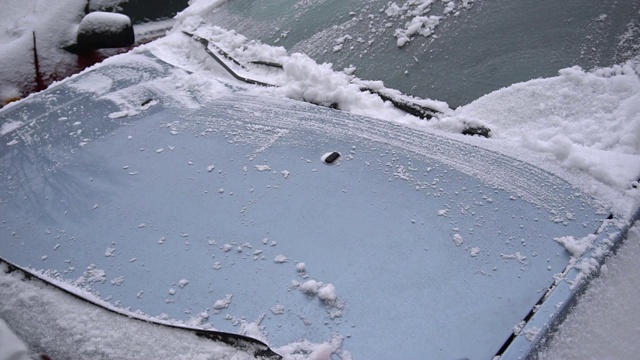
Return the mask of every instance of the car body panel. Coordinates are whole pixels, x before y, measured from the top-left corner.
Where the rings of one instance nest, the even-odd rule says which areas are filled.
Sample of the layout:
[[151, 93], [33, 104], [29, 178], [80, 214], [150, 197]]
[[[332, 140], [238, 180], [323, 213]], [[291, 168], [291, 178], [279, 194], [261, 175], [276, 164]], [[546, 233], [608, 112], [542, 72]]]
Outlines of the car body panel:
[[[532, 311], [570, 261], [569, 253], [553, 239], [568, 235], [583, 237], [599, 229], [606, 214], [593, 200], [559, 178], [526, 163], [443, 136], [291, 100], [249, 95], [232, 84], [206, 99], [196, 89], [185, 90], [190, 103], [157, 85], [183, 72], [149, 54], [129, 55], [79, 75], [0, 112], [4, 130], [0, 138], [1, 200], [0, 253], [8, 260], [89, 289], [116, 306], [197, 324], [209, 322], [218, 330], [237, 332], [249, 322], [259, 323], [270, 344], [280, 346], [303, 338], [318, 342], [337, 335], [344, 338], [343, 348], [358, 358], [491, 358], [509, 340], [514, 328]], [[335, 150], [342, 155], [334, 165], [323, 163], [322, 156]]]

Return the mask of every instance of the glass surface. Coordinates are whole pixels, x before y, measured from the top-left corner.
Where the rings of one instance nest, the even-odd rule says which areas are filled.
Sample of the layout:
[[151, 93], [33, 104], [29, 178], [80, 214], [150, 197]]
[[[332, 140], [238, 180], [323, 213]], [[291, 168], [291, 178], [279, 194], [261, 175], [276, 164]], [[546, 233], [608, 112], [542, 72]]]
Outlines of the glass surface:
[[[521, 1], [501, 0], [473, 2], [469, 8], [461, 8], [458, 15], [451, 13], [444, 15], [444, 2], [435, 1], [425, 16], [442, 16], [431, 37], [418, 35], [401, 48], [397, 46], [396, 29], [404, 29], [411, 17], [387, 16], [390, 2], [383, 0], [369, 1], [341, 0], [303, 1], [288, 0], [260, 1], [231, 0], [224, 3], [208, 17], [209, 23], [232, 29], [252, 39], [258, 39], [266, 43], [284, 46], [288, 51], [306, 53], [317, 61], [333, 63], [336, 70], [356, 66], [356, 75], [364, 79], [384, 81], [386, 86], [420, 97], [446, 101], [454, 109], [496, 89], [533, 78], [555, 76], [559, 69], [576, 65], [588, 68], [617, 64], [633, 56], [638, 47], [638, 36], [629, 36], [639, 25], [640, 1], [590, 0], [535, 0]], [[403, 6], [408, 1], [397, 1], [397, 5]]]

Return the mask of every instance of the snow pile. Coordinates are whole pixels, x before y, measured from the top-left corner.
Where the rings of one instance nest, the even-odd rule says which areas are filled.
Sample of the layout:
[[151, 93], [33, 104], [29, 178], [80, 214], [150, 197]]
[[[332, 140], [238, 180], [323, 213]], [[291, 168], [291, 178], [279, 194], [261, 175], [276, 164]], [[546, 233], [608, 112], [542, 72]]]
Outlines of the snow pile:
[[128, 16], [116, 13], [98, 12], [93, 12], [86, 15], [80, 22], [78, 28], [78, 32], [87, 33], [109, 33], [116, 34], [131, 26], [131, 22]]
[[[615, 202], [615, 208], [624, 215], [628, 215], [637, 208], [640, 200], [640, 191], [636, 188], [640, 172], [640, 57], [620, 65], [587, 71], [577, 67], [560, 70], [558, 77], [537, 79], [503, 88], [457, 109], [448, 116], [441, 119], [437, 126], [446, 130], [453, 130], [466, 120], [484, 124], [490, 128], [492, 137], [490, 142], [503, 144], [509, 155], [519, 157], [537, 153], [546, 156], [545, 163], [558, 164], [571, 173], [593, 179], [618, 193], [619, 199], [607, 198], [601, 193], [603, 186], [592, 186], [584, 189], [606, 202]], [[489, 145], [485, 142], [479, 145]]]
[[[198, 336], [190, 332], [152, 324], [108, 311], [78, 299], [35, 280], [27, 280], [17, 272], [7, 273], [6, 265], [0, 265], [0, 321], [5, 320], [13, 331], [35, 351], [45, 350], [49, 356], [55, 359], [76, 359], [99, 358], [121, 359], [130, 358], [135, 354], [136, 358], [154, 359], [256, 359], [249, 351]], [[330, 359], [332, 354], [337, 353], [344, 359], [351, 359], [350, 354], [340, 349], [345, 338], [335, 335], [325, 342], [314, 343], [304, 340], [285, 345], [274, 350], [286, 360], [321, 359]], [[186, 322], [171, 321], [172, 324], [212, 328], [207, 324], [203, 324], [210, 316], [205, 310]], [[244, 333], [249, 336], [262, 338], [259, 322], [242, 322]], [[69, 290], [111, 307], [91, 295], [77, 288], [66, 286]], [[135, 317], [159, 322], [163, 321], [141, 314], [130, 314]], [[0, 349], [0, 357], [8, 351], [3, 345]], [[230, 300], [230, 294], [222, 301]], [[9, 350], [25, 350], [19, 348]]]
[[[44, 285], [37, 281], [27, 281], [16, 272], [8, 274], [5, 265], [0, 265], [0, 314], [0, 318], [6, 321], [15, 333], [30, 346], [33, 351], [45, 350], [50, 357], [55, 359], [122, 358], [131, 358], [135, 353], [137, 358], [155, 359], [252, 359], [252, 355], [233, 347], [196, 336], [192, 333], [151, 324], [113, 313], [82, 301], [72, 296]], [[0, 347], [0, 358], [5, 349]]]
[[36, 78], [35, 56], [37, 51], [39, 69], [44, 83], [49, 83], [54, 80], [57, 73], [66, 74], [68, 68], [75, 66], [77, 56], [64, 50], [64, 47], [75, 42], [76, 32], [75, 26], [80, 22], [84, 14], [85, 0], [69, 0], [54, 2], [43, 0], [8, 0], [3, 3], [2, 15], [0, 19], [0, 104], [6, 102], [12, 98], [22, 96], [35, 90]]

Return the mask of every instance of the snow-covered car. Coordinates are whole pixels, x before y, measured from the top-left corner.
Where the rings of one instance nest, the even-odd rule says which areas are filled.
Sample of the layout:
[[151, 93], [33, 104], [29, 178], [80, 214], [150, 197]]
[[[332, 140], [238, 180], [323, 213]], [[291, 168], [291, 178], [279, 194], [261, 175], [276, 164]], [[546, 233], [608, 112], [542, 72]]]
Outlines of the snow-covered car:
[[172, 18], [176, 12], [187, 6], [187, 0], [176, 0], [164, 1], [159, 4], [154, 1], [142, 0], [64, 0], [55, 2], [38, 0], [8, 0], [3, 2], [0, 18], [0, 106], [23, 97], [33, 92], [42, 90], [55, 81], [62, 79], [110, 56], [127, 51], [133, 46], [150, 41], [163, 35], [173, 24]]
[[[638, 176], [640, 172], [640, 66], [637, 58], [587, 72], [577, 67], [562, 69], [557, 76], [510, 85], [454, 110], [445, 102], [410, 95], [409, 78], [397, 80], [402, 92], [386, 85], [388, 63], [366, 78], [384, 78], [385, 82], [355, 76], [369, 61], [352, 66], [321, 64], [306, 55], [252, 39], [274, 29], [280, 42], [315, 43], [318, 54], [347, 54], [348, 41], [362, 44], [353, 33], [323, 52], [343, 23], [327, 25], [327, 19], [367, 28], [387, 44], [383, 56], [423, 63], [417, 43], [436, 44], [446, 36], [437, 29], [491, 5], [451, 2], [359, 3], [293, 1], [276, 8], [257, 2], [199, 0], [176, 16], [177, 24], [166, 37], [111, 58], [44, 91], [0, 109], [0, 269], [0, 316], [33, 350], [58, 358], [142, 358], [431, 359], [554, 358], [554, 341], [562, 338], [565, 317], [614, 249], [640, 240]], [[284, 11], [292, 23], [261, 27], [259, 20]], [[239, 32], [219, 27], [224, 18], [237, 22]], [[616, 348], [618, 358], [633, 354], [634, 346]], [[443, 11], [437, 22], [428, 12]], [[407, 25], [394, 30], [393, 20]]]

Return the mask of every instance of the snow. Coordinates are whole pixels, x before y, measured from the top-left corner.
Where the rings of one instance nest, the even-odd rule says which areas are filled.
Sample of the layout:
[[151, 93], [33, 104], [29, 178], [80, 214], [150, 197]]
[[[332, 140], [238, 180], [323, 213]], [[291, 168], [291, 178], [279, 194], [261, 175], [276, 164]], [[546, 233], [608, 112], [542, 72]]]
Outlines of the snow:
[[638, 75], [640, 64], [638, 58], [620, 65], [588, 71], [576, 67], [560, 70], [557, 77], [533, 80], [496, 91], [454, 111], [449, 118], [443, 118], [443, 123], [463, 119], [484, 123], [492, 129], [492, 136], [495, 140], [514, 145], [520, 148], [549, 155], [564, 168], [585, 173], [594, 179], [621, 192], [626, 191], [632, 182], [636, 181], [640, 172], [640, 105], [640, 79]]
[[389, 19], [404, 19], [411, 18], [405, 24], [404, 28], [397, 28], [394, 33], [397, 40], [397, 46], [402, 47], [409, 43], [414, 36], [419, 35], [424, 37], [428, 37], [432, 36], [443, 18], [453, 15], [459, 15], [459, 11], [470, 7], [474, 0], [463, 0], [459, 2], [448, 0], [439, 1], [444, 5], [441, 15], [428, 15], [432, 10], [432, 6], [437, 0], [407, 0], [399, 6], [396, 2], [390, 2], [384, 12]]
[[280, 315], [284, 314], [284, 310], [285, 310], [283, 306], [281, 305], [275, 305], [270, 309], [273, 314], [276, 315]]
[[183, 288], [189, 284], [189, 281], [186, 279], [182, 279], [178, 281], [178, 286], [181, 288]]
[[[47, 349], [47, 355], [55, 359], [114, 358], [130, 358], [133, 353], [139, 358], [176, 359], [249, 359], [253, 357], [247, 353], [230, 346], [195, 336], [191, 333], [139, 321], [98, 308], [69, 295], [52, 289], [35, 281], [26, 281], [14, 273], [8, 275], [3, 264], [0, 268], [0, 286], [3, 290], [0, 294], [0, 319], [12, 324], [12, 330], [35, 349]], [[1, 346], [0, 356], [5, 356], [7, 347]], [[33, 311], [24, 311], [27, 300]], [[33, 326], [45, 323], [47, 327]], [[79, 341], [79, 339], [92, 339], [87, 341]], [[19, 345], [12, 341], [18, 349]], [[67, 334], [62, 337], [58, 334]]]
[[463, 237], [459, 234], [458, 235], [457, 233], [453, 235], [453, 241], [456, 246], [461, 246], [464, 242], [464, 241]]
[[[0, 53], [2, 57], [0, 64], [0, 105], [12, 98], [24, 96], [23, 89], [33, 91], [35, 74], [34, 51], [34, 33], [40, 71], [44, 75], [53, 75], [59, 72], [65, 72], [65, 68], [75, 63], [75, 55], [65, 51], [61, 48], [75, 41], [75, 30], [74, 25], [79, 23], [84, 13], [85, 0], [67, 0], [53, 3], [45, 0], [8, 0], [3, 2], [2, 14], [0, 18]], [[45, 77], [45, 83], [53, 80]]]
[[3, 349], [0, 353], [0, 359], [5, 360], [13, 360], [28, 359], [29, 351], [27, 347], [11, 330], [4, 320], [0, 319], [0, 349]]
[[577, 239], [572, 236], [567, 236], [559, 238], [553, 239], [564, 246], [567, 250], [574, 258], [578, 258], [591, 248], [596, 238], [596, 234], [590, 234], [585, 237]]
[[220, 310], [227, 308], [231, 303], [231, 302], [233, 295], [231, 294], [227, 294], [226, 293], [225, 298], [218, 300], [214, 301], [213, 308], [219, 311]]
[[5, 135], [10, 133], [21, 127], [24, 123], [20, 121], [8, 121], [10, 122], [3, 123], [0, 129], [0, 135]]
[[334, 285], [332, 284], [325, 284], [318, 289], [317, 294], [318, 298], [328, 303], [330, 303], [334, 302], [337, 298], [336, 290]]
[[317, 294], [319, 285], [318, 284], [315, 280], [308, 280], [299, 286], [299, 290], [304, 293], [309, 294]]
[[78, 29], [79, 32], [94, 33], [118, 33], [127, 27], [131, 26], [131, 22], [128, 16], [121, 14], [96, 11], [88, 14], [80, 21]]

